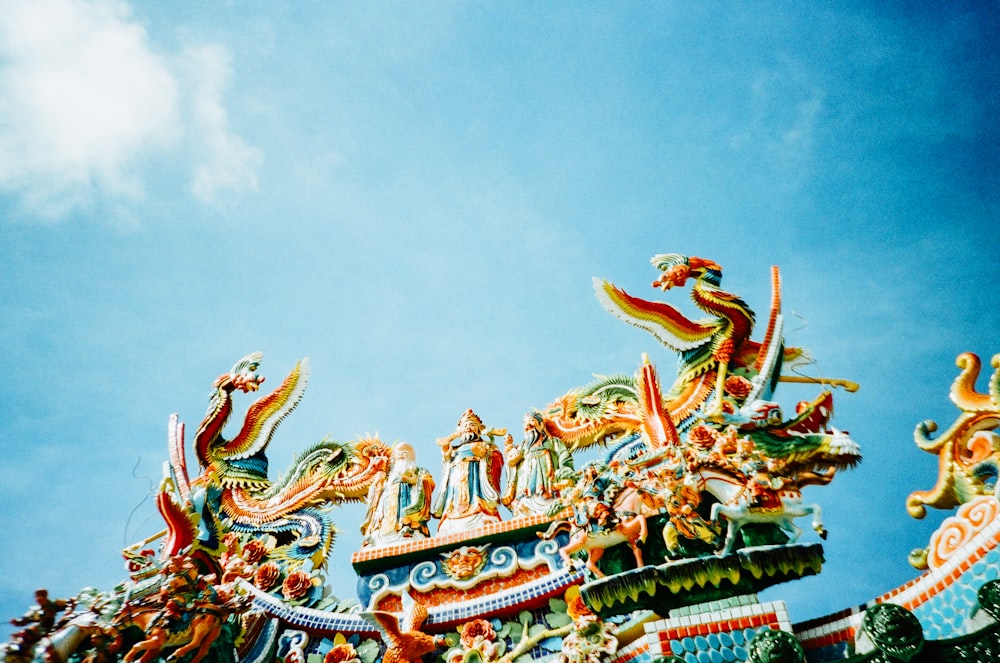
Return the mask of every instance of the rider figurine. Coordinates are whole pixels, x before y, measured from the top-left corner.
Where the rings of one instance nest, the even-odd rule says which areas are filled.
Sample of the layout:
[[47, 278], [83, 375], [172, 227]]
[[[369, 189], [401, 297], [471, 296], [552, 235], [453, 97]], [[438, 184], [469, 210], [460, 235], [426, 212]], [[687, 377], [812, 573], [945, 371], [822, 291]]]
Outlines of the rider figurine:
[[183, 554], [178, 554], [167, 560], [161, 572], [163, 577], [158, 595], [162, 607], [152, 623], [165, 628], [166, 632], [175, 632], [181, 630], [187, 621], [196, 596], [199, 592], [201, 583], [195, 566], [192, 560]]
[[610, 505], [620, 488], [613, 479], [611, 472], [592, 463], [586, 466], [583, 473], [582, 483], [578, 488], [578, 501], [574, 502], [574, 524], [580, 528], [588, 527], [591, 532], [606, 531], [614, 527], [616, 520], [614, 512]]
[[40, 638], [54, 630], [56, 614], [66, 610], [71, 610], [75, 605], [75, 600], [50, 599], [46, 589], [38, 589], [35, 593], [36, 605], [31, 607], [21, 618], [10, 619], [10, 623], [15, 626], [27, 626], [36, 624]]
[[756, 509], [769, 510], [780, 510], [782, 506], [779, 491], [784, 482], [781, 478], [773, 475], [772, 471], [777, 470], [777, 461], [766, 462], [762, 456], [756, 449], [754, 442], [748, 438], [742, 438], [737, 441], [737, 451], [734, 460], [746, 479], [746, 489], [749, 494], [749, 506]]

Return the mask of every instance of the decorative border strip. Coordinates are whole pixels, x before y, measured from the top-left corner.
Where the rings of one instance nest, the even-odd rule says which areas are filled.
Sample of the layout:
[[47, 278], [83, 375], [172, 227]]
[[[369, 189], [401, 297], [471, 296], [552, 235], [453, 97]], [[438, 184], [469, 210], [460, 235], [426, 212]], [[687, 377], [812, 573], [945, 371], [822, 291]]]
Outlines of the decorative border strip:
[[1000, 518], [995, 518], [973, 537], [958, 549], [939, 567], [926, 572], [917, 578], [876, 598], [867, 605], [885, 602], [895, 603], [912, 611], [949, 586], [1000, 543]]
[[[793, 626], [796, 637], [807, 651], [826, 648], [845, 643], [853, 643], [864, 616], [867, 605], [862, 605], [845, 611], [841, 611], [832, 615]], [[835, 618], [825, 622], [831, 617]]]
[[648, 638], [641, 638], [620, 649], [612, 659], [610, 659], [610, 663], [625, 663], [641, 659], [646, 660], [652, 658], [649, 654], [651, 646]]
[[[430, 625], [442, 626], [503, 612], [511, 608], [560, 595], [571, 585], [580, 584], [584, 579], [584, 571], [565, 571], [547, 575], [537, 580], [506, 591], [477, 599], [429, 607], [426, 623]], [[261, 591], [249, 583], [239, 581], [243, 588], [254, 597], [253, 602], [254, 607], [291, 625], [316, 633], [377, 633], [377, 629], [365, 619], [354, 613], [330, 613], [309, 608], [288, 606], [275, 597]]]
[[483, 617], [503, 612], [513, 607], [560, 595], [570, 586], [582, 583], [584, 579], [584, 571], [565, 571], [547, 575], [539, 579], [519, 586], [508, 591], [456, 603], [445, 604], [429, 609], [428, 624], [442, 625], [465, 621], [477, 617]]
[[436, 535], [428, 538], [416, 539], [403, 542], [365, 548], [354, 553], [351, 558], [352, 565], [360, 564], [388, 558], [451, 547], [459, 543], [472, 542], [525, 528], [535, 527], [549, 523], [559, 518], [545, 515], [534, 515], [493, 523], [477, 529], [440, 536]]

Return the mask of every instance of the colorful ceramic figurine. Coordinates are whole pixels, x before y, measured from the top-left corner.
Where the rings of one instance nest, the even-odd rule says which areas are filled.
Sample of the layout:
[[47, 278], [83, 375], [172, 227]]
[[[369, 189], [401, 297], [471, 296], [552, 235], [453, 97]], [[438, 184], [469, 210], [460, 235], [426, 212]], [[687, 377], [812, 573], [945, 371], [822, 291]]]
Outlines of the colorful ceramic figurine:
[[557, 519], [541, 537], [550, 539], [561, 529], [568, 527], [570, 531], [568, 543], [560, 548], [559, 552], [566, 565], [573, 566], [572, 555], [581, 550], [587, 553], [586, 568], [599, 578], [605, 574], [596, 566], [606, 549], [625, 542], [632, 550], [637, 568], [646, 565], [638, 544], [645, 543], [648, 533], [647, 518], [657, 513], [664, 503], [657, 494], [628, 477], [636, 475], [632, 469], [614, 462], [610, 465], [591, 463], [584, 468], [580, 481], [564, 494], [559, 506], [573, 506], [574, 514], [573, 522]]
[[449, 436], [438, 440], [443, 458], [441, 486], [433, 502], [432, 514], [441, 520], [438, 529], [439, 535], [470, 530], [501, 521], [498, 509], [503, 458], [492, 437], [507, 434], [502, 430], [486, 430], [481, 419], [469, 408], [459, 420], [456, 432]]
[[428, 615], [427, 607], [404, 592], [401, 597], [403, 608], [402, 615], [381, 611], [375, 611], [360, 613], [363, 617], [378, 628], [387, 646], [382, 663], [415, 663], [420, 661], [424, 655], [433, 652], [436, 648], [448, 644], [444, 639], [422, 632], [422, 626]]
[[[35, 603], [22, 617], [11, 619], [10, 624], [24, 628], [13, 633], [11, 641], [5, 644], [3, 648], [3, 660], [7, 663], [27, 663], [32, 660], [36, 645], [54, 631], [56, 627], [56, 618], [59, 613], [73, 610], [74, 600], [50, 599], [46, 589], [38, 589], [35, 593]], [[67, 615], [62, 621], [68, 620]]]
[[168, 527], [161, 552], [166, 558], [184, 551], [207, 571], [222, 577], [225, 572], [219, 564], [219, 541], [232, 531], [248, 539], [272, 536], [277, 544], [268, 550], [263, 577], [268, 590], [306, 602], [318, 600], [327, 557], [332, 546], [335, 529], [329, 504], [362, 499], [377, 476], [383, 472], [391, 451], [376, 437], [345, 443], [324, 439], [302, 451], [277, 481], [268, 477], [267, 449], [282, 420], [296, 407], [304, 392], [308, 375], [308, 361], [303, 358], [271, 393], [265, 394], [248, 407], [239, 432], [229, 440], [223, 434], [234, 407], [233, 397], [236, 392], [256, 392], [264, 380], [257, 372], [262, 355], [254, 352], [237, 362], [230, 371], [214, 381], [206, 414], [193, 438], [200, 474], [190, 479], [185, 455], [184, 428], [175, 415], [170, 422], [170, 466], [156, 503]]
[[245, 611], [249, 605], [249, 597], [237, 594], [234, 585], [217, 584], [215, 574], [199, 575], [193, 560], [184, 554], [173, 556], [165, 565], [159, 591], [149, 604], [137, 610], [127, 606], [117, 615], [117, 626], [122, 627], [130, 625], [138, 626], [144, 633], [145, 639], [133, 645], [123, 658], [124, 663], [150, 663], [160, 657], [166, 647], [178, 647], [172, 656], [177, 659], [194, 652], [188, 663], [199, 663], [208, 653], [209, 649], [222, 632], [222, 627], [229, 615]]
[[430, 518], [430, 506], [435, 483], [429, 471], [416, 465], [414, 448], [406, 443], [399, 443], [394, 446], [392, 460], [388, 473], [384, 473], [372, 484], [367, 497], [368, 510], [360, 529], [364, 535], [363, 546], [381, 545], [413, 538], [425, 538], [429, 536], [428, 522]]
[[21, 618], [10, 619], [10, 624], [22, 627], [36, 625], [40, 637], [46, 635], [52, 631], [55, 625], [57, 615], [61, 612], [71, 610], [74, 605], [73, 600], [49, 599], [48, 590], [44, 589], [36, 589], [35, 596], [36, 605], [32, 606]]
[[532, 411], [525, 415], [524, 422], [525, 440], [516, 447], [510, 435], [506, 437], [505, 453], [508, 470], [508, 483], [501, 502], [510, 508], [514, 516], [545, 514], [559, 495], [562, 486], [574, 477], [573, 460], [571, 454], [562, 441], [549, 435], [544, 426], [544, 421], [540, 413]]
[[[662, 292], [689, 285], [696, 305], [712, 317], [692, 321], [667, 303], [641, 300], [604, 281], [595, 281], [599, 299], [615, 316], [647, 331], [680, 356], [679, 374], [664, 390], [648, 357], [634, 376], [612, 376], [566, 393], [542, 411], [530, 410], [523, 419], [524, 441], [485, 425], [471, 408], [463, 413], [453, 433], [439, 440], [443, 469], [437, 477], [418, 465], [410, 443], [389, 448], [375, 437], [344, 443], [326, 439], [306, 448], [277, 480], [269, 477], [267, 449], [280, 423], [297, 406], [306, 386], [308, 362], [300, 361], [274, 390], [255, 399], [232, 438], [224, 435], [239, 394], [261, 390], [260, 353], [249, 354], [213, 383], [206, 414], [192, 437], [198, 474], [188, 472], [183, 426], [174, 414], [169, 425], [169, 463], [155, 501], [167, 528], [124, 550], [130, 577], [100, 609], [80, 596], [77, 604], [90, 610], [55, 623], [68, 604], [38, 592], [38, 607], [12, 623], [25, 627], [3, 651], [3, 663], [152, 663], [184, 659], [184, 663], [299, 663], [321, 659], [326, 663], [509, 663], [530, 659], [577, 663], [602, 663], [654, 655], [634, 646], [640, 622], [621, 628], [636, 609], [667, 617], [677, 608], [755, 591], [818, 569], [823, 557], [819, 543], [792, 545], [801, 531], [793, 520], [811, 514], [816, 532], [824, 534], [818, 505], [802, 503], [802, 487], [829, 483], [837, 472], [860, 462], [860, 449], [847, 435], [829, 427], [834, 402], [829, 391], [796, 406], [787, 420], [772, 395], [779, 382], [790, 380], [851, 387], [847, 382], [785, 375], [786, 363], [805, 355], [784, 345], [777, 273], [766, 331], [759, 343], [751, 339], [755, 314], [738, 296], [721, 290], [722, 267], [710, 260], [665, 253], [652, 259]], [[917, 431], [924, 448], [943, 453], [940, 485], [910, 497], [911, 513], [980, 497], [994, 510], [1000, 447], [995, 428], [1000, 378], [997, 358], [989, 395], [973, 391], [979, 360], [962, 355], [963, 374], [952, 393], [964, 413], [958, 424], [935, 442], [928, 423]], [[352, 578], [326, 576], [337, 504], [366, 500], [362, 546], [353, 559], [362, 606], [335, 596]], [[589, 445], [604, 445], [606, 452], [576, 472], [572, 454]], [[944, 545], [924, 555], [932, 569], [948, 561]], [[509, 508], [515, 519], [501, 523], [500, 506]], [[440, 519], [434, 540], [428, 526], [431, 517]], [[574, 557], [586, 557], [586, 575]]]
[[957, 357], [956, 364], [960, 371], [950, 390], [950, 399], [960, 411], [954, 423], [935, 437], [938, 427], [936, 422], [929, 420], [922, 421], [914, 430], [914, 439], [920, 449], [938, 456], [939, 477], [932, 489], [915, 491], [907, 498], [907, 510], [914, 518], [924, 518], [927, 506], [939, 509], [950, 509], [969, 502], [981, 496], [993, 494], [998, 491], [1000, 468], [1000, 434], [995, 430], [1000, 419], [1000, 354], [992, 357], [991, 364], [994, 370], [989, 379], [987, 393], [978, 392], [975, 386], [983, 365], [980, 358], [972, 353], [963, 353]]

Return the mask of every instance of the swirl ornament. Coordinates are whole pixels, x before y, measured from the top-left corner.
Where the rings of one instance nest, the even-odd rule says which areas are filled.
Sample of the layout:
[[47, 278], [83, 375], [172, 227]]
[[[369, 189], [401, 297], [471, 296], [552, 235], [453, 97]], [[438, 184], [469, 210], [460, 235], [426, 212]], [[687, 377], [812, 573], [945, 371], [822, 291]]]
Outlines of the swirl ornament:
[[376, 593], [390, 585], [390, 581], [387, 575], [382, 573], [371, 576], [368, 582], [368, 589], [371, 591]]
[[506, 568], [517, 564], [518, 560], [517, 552], [511, 546], [501, 546], [496, 548], [490, 553], [489, 560], [490, 564], [502, 568]]
[[931, 537], [926, 562], [929, 568], [936, 569], [942, 566], [966, 544], [982, 531], [1000, 512], [1000, 502], [992, 496], [984, 496], [961, 506], [955, 516], [944, 519], [942, 524]]
[[434, 580], [438, 573], [438, 567], [435, 561], [424, 561], [414, 566], [410, 573], [410, 582], [412, 587], [418, 591], [423, 592], [428, 591], [434, 587]]
[[288, 663], [305, 663], [307, 659], [306, 650], [310, 641], [310, 637], [307, 632], [299, 630], [286, 630], [282, 635], [279, 641], [278, 648], [278, 659]]
[[[386, 573], [378, 573], [359, 583], [359, 596], [366, 609], [372, 610], [388, 595], [399, 595], [405, 592], [407, 588], [407, 576], [404, 575], [402, 581], [394, 580]], [[433, 566], [433, 562], [427, 563]]]
[[542, 540], [536, 544], [534, 557], [528, 565], [522, 564], [526, 568], [534, 568], [542, 563], [547, 564], [549, 571], [554, 572], [561, 567], [561, 559], [559, 555], [560, 543], [555, 537], [554, 539]]
[[994, 431], [1000, 427], [1000, 354], [993, 356], [991, 364], [995, 370], [989, 382], [988, 394], [977, 392], [974, 387], [982, 366], [979, 358], [971, 353], [963, 353], [955, 360], [960, 372], [948, 395], [961, 412], [951, 426], [936, 437], [932, 437], [939, 427], [934, 421], [926, 420], [918, 424], [914, 432], [915, 443], [923, 450], [938, 456], [939, 473], [935, 486], [929, 490], [915, 491], [907, 497], [907, 511], [917, 519], [925, 517], [927, 506], [942, 509], [950, 509], [995, 491], [1000, 470], [1000, 436]]

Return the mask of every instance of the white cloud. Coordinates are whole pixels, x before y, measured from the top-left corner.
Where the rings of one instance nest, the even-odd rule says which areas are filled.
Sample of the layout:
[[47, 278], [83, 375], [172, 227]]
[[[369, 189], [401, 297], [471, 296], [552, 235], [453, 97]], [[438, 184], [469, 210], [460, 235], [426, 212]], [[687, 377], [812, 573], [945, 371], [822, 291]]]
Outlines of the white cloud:
[[232, 73], [227, 50], [218, 46], [194, 47], [177, 56], [157, 53], [127, 4], [116, 0], [0, 0], [0, 190], [15, 195], [30, 215], [56, 220], [79, 208], [100, 204], [103, 209], [127, 210], [144, 196], [145, 182], [141, 180], [142, 164], [163, 155], [179, 158], [181, 172], [193, 174], [192, 193], [202, 201], [214, 202], [222, 191], [254, 190], [262, 153], [229, 130], [228, 116], [221, 100]]
[[257, 172], [263, 159], [261, 150], [248, 144], [230, 130], [227, 112], [221, 100], [231, 76], [231, 65], [228, 51], [218, 46], [203, 46], [189, 49], [184, 54], [185, 68], [192, 80], [191, 115], [193, 128], [198, 134], [201, 148], [192, 183], [192, 193], [204, 202], [214, 202], [221, 191], [257, 190]]
[[127, 171], [129, 163], [139, 152], [168, 145], [177, 131], [177, 86], [163, 59], [151, 52], [144, 29], [132, 21], [128, 7], [114, 2], [87, 3], [71, 0], [4, 3], [0, 16], [0, 167], [0, 186], [21, 193], [33, 210], [47, 216], [59, 216], [97, 194], [131, 197], [138, 195], [142, 187]]

